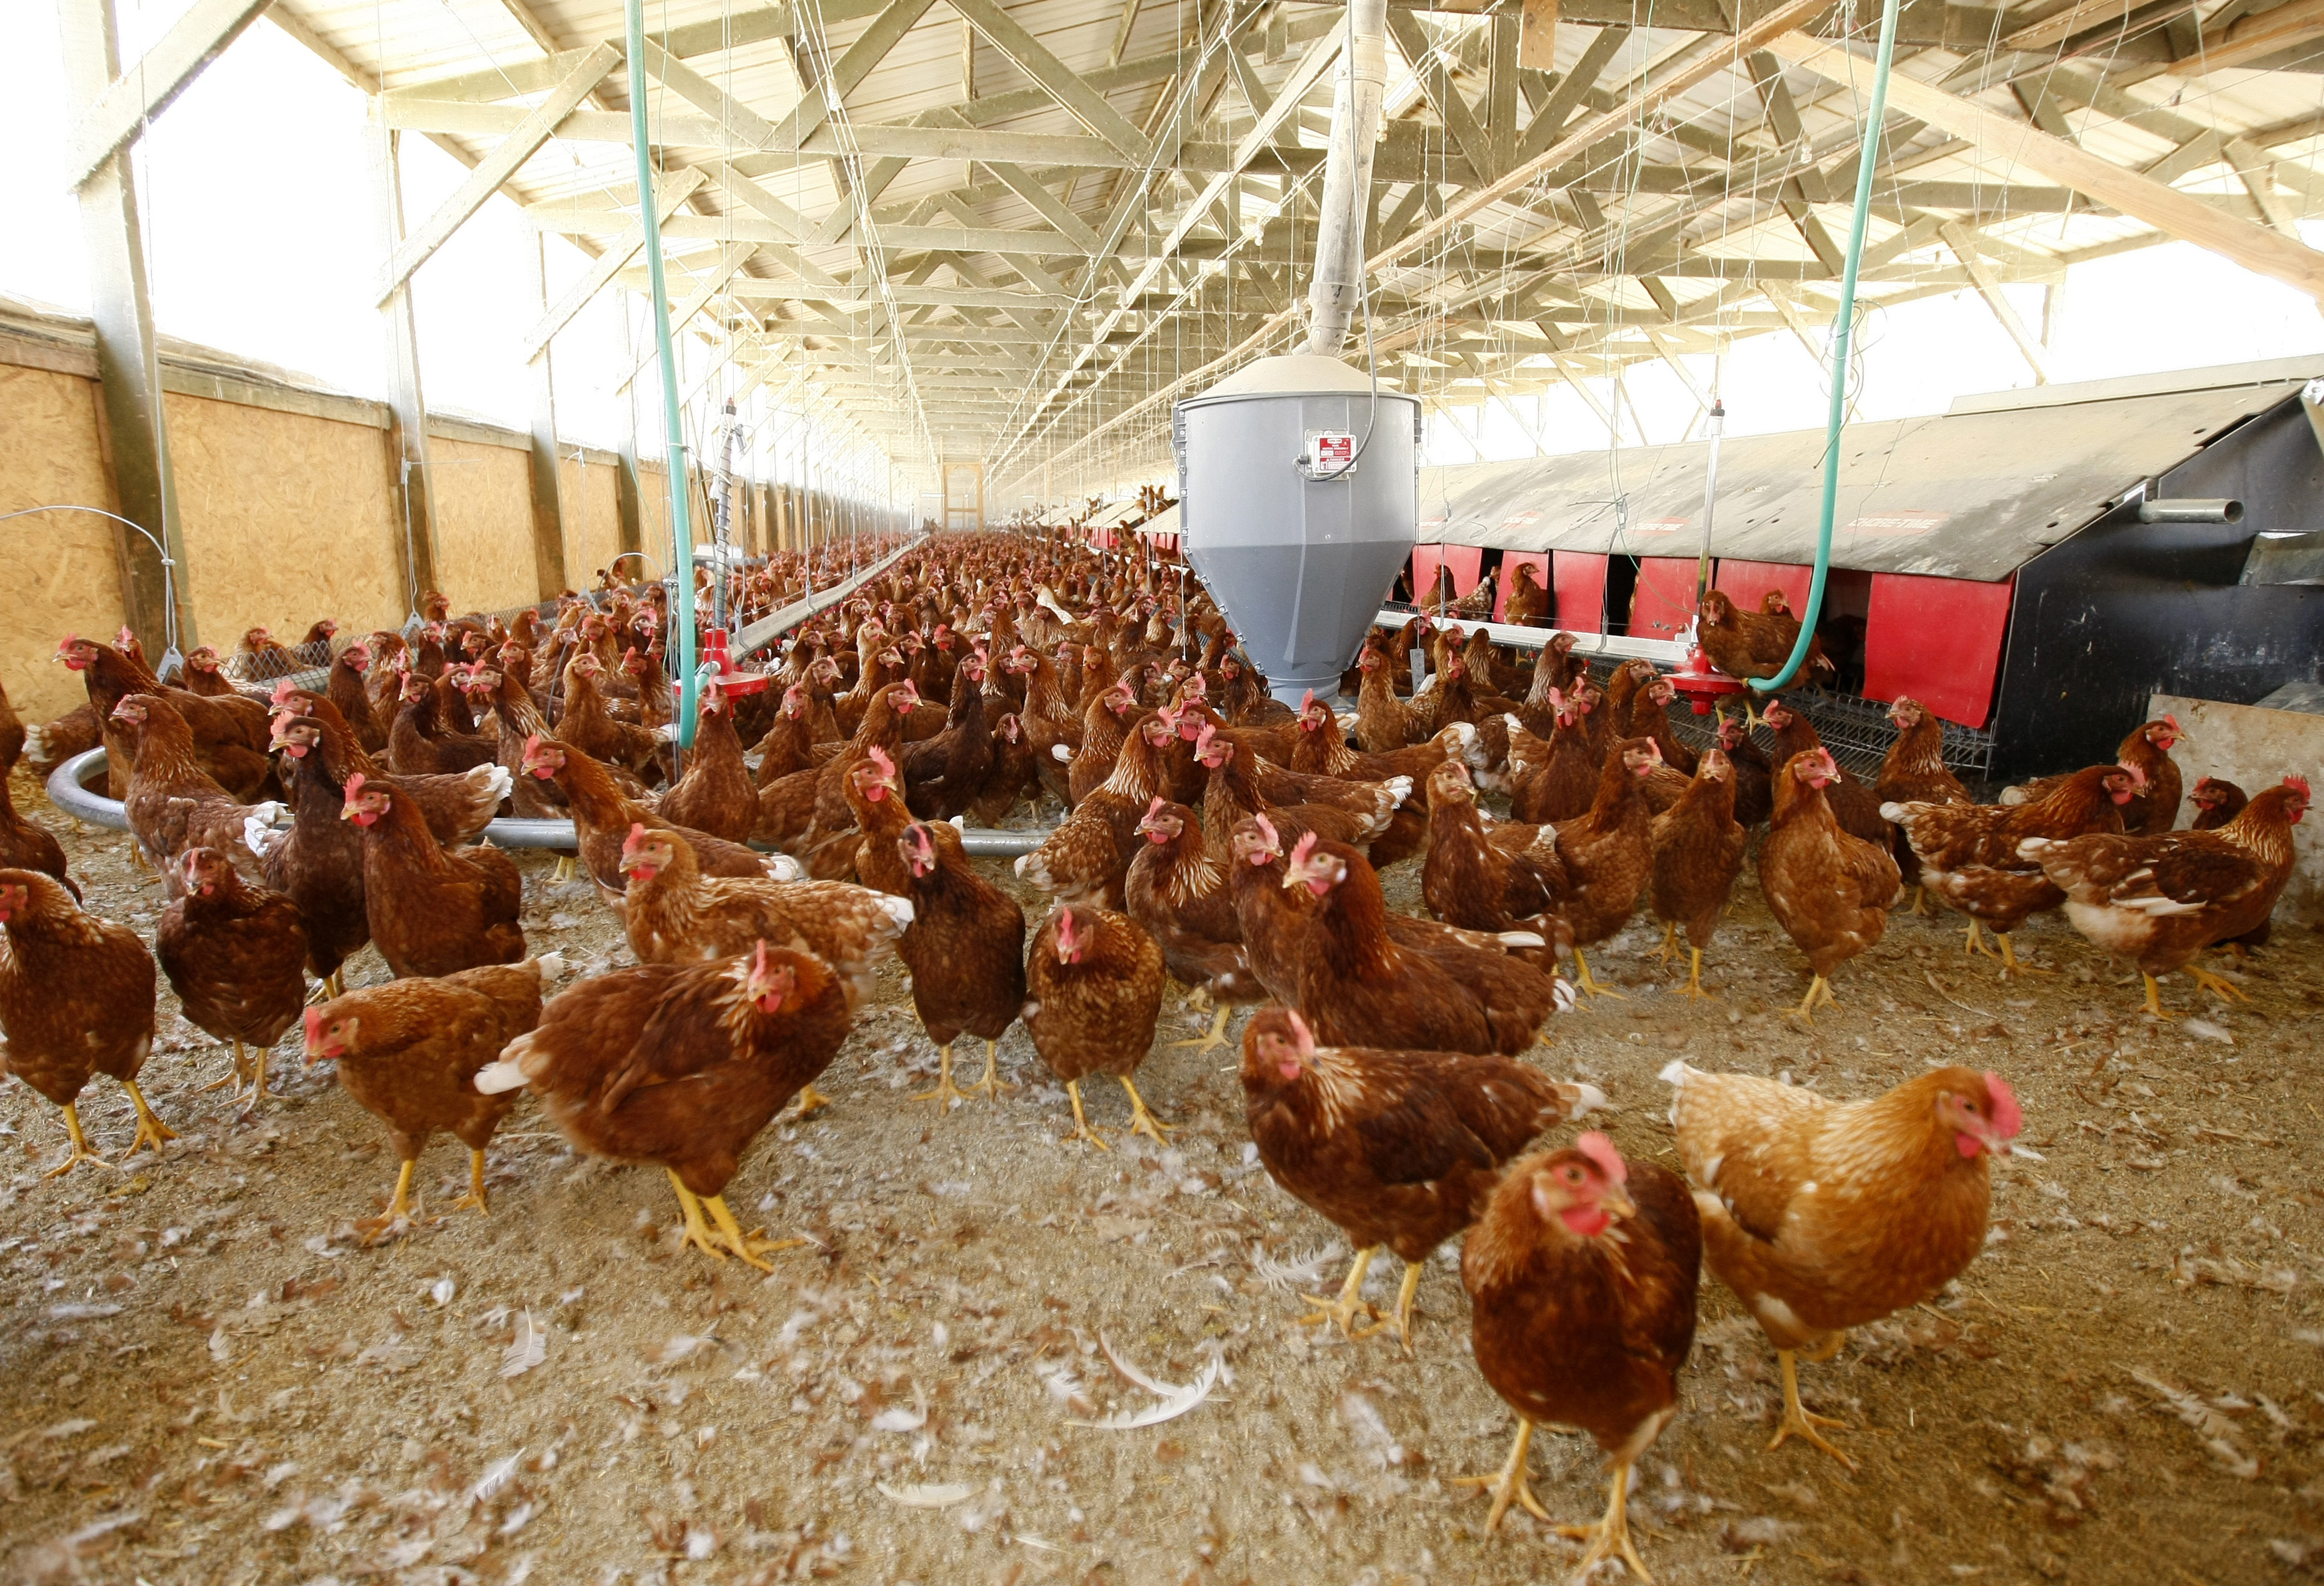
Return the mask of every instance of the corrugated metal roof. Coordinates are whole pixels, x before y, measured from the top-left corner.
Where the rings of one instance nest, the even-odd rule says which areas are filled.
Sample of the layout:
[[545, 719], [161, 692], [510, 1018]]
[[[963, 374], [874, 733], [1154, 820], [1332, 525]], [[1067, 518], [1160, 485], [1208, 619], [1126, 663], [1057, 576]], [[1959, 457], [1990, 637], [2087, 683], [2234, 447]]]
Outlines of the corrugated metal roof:
[[[1849, 425], [1845, 429], [1831, 564], [1842, 568], [1997, 581], [2101, 515], [2143, 482], [2165, 472], [2233, 423], [2291, 398], [2324, 366], [2322, 356], [2221, 370], [2190, 372], [2187, 389], [2153, 392], [2115, 381], [2050, 389], [2037, 403], [1975, 405], [1969, 399], [1944, 416]], [[1701, 548], [1708, 441], [1421, 471], [1422, 539], [1508, 549], [1694, 557]], [[1718, 555], [1794, 566], [1813, 560], [1820, 521], [1824, 432], [1820, 429], [1727, 439], [1721, 447], [1711, 550]]]

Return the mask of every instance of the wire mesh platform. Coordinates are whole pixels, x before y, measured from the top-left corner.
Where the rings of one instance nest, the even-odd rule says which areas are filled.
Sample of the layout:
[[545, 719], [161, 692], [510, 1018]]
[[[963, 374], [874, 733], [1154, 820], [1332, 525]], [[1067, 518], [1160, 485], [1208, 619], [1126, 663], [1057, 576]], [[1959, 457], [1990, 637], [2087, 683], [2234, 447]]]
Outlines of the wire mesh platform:
[[[1898, 733], [1887, 717], [1888, 705], [1856, 695], [1803, 688], [1782, 696], [1784, 704], [1813, 724], [1821, 740], [1842, 767], [1868, 782], [1877, 775]], [[1992, 733], [1943, 721], [1943, 763], [1972, 788], [1988, 779], [1995, 748]], [[1717, 715], [1701, 716], [1675, 703], [1666, 715], [1682, 741], [1695, 748], [1708, 747], [1715, 737]], [[1602, 686], [1609, 679], [1615, 665], [1592, 663], [1592, 677]]]

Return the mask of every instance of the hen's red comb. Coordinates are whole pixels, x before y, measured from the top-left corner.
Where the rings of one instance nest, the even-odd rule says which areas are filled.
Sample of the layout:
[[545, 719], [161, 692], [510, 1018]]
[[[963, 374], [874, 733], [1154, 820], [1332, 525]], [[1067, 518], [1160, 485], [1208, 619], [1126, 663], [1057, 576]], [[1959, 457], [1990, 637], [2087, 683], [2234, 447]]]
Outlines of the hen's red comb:
[[2283, 786], [2295, 791], [2304, 799], [2310, 797], [2310, 786], [2308, 779], [2296, 773], [2287, 773], [2283, 779]]
[[1318, 834], [1312, 830], [1302, 834], [1295, 845], [1290, 857], [1293, 863], [1303, 863], [1312, 856], [1318, 840]]
[[1627, 1163], [1607, 1136], [1600, 1132], [1591, 1131], [1581, 1135], [1575, 1143], [1576, 1148], [1597, 1166], [1609, 1183], [1618, 1185], [1626, 1183], [1628, 1172]]
[[625, 839], [623, 852], [624, 855], [633, 852], [645, 837], [648, 829], [641, 821], [633, 823]]
[[322, 1030], [322, 1017], [320, 1008], [317, 1006], [309, 1006], [304, 1012], [304, 1032], [307, 1047], [312, 1049], [320, 1042]]
[[1988, 1093], [1992, 1122], [1996, 1132], [2003, 1139], [2013, 1139], [2021, 1131], [2023, 1125], [2022, 1111], [2011, 1087], [1997, 1074], [1988, 1071], [1983, 1075]]

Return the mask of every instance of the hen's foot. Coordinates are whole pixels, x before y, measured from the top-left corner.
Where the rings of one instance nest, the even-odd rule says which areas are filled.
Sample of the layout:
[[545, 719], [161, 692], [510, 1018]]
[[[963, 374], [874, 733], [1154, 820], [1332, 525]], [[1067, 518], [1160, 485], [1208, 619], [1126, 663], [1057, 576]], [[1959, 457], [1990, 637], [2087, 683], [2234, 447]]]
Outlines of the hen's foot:
[[252, 1063], [252, 1085], [250, 1093], [244, 1102], [244, 1117], [251, 1116], [261, 1103], [273, 1098], [266, 1087], [268, 1051], [261, 1048], [256, 1054]]
[[2202, 967], [2200, 964], [2190, 963], [2183, 970], [2200, 990], [2207, 990], [2220, 997], [2222, 1000], [2237, 1001], [2249, 1001], [2248, 997], [2231, 982], [2221, 976]]
[[1378, 1312], [1360, 1297], [1360, 1290], [1369, 1267], [1376, 1252], [1372, 1248], [1359, 1252], [1336, 1300], [1326, 1301], [1319, 1296], [1303, 1296], [1303, 1299], [1315, 1308], [1313, 1314], [1297, 1318], [1297, 1326], [1336, 1325], [1348, 1340], [1369, 1335], [1370, 1330], [1360, 1335], [1353, 1328], [1354, 1318], [1360, 1314], [1377, 1321]]
[[1164, 1136], [1174, 1127], [1163, 1124], [1147, 1107], [1130, 1078], [1124, 1074], [1120, 1078], [1132, 1105], [1131, 1133], [1143, 1133], [1159, 1144], [1167, 1144]]
[[2014, 975], [2026, 973], [2054, 974], [2056, 970], [2025, 964], [2015, 957], [2011, 933], [1996, 932], [1996, 936], [2001, 946], [2001, 967], [1997, 978], [2006, 981]]
[[1852, 1471], [1858, 1469], [1856, 1462], [1814, 1431], [1816, 1425], [1842, 1427], [1846, 1423], [1806, 1412], [1798, 1396], [1796, 1361], [1793, 1351], [1778, 1351], [1786, 1398], [1784, 1417], [1767, 1448], [1772, 1452], [1794, 1434], [1843, 1463]]
[[2147, 1015], [2159, 1020], [2170, 1020], [2182, 1016], [2163, 1008], [2160, 1000], [2160, 986], [2155, 977], [2142, 971], [2141, 977], [2144, 982], [2146, 996], [2144, 1010]]
[[984, 1095], [997, 1100], [1001, 1093], [1020, 1088], [1016, 1085], [1001, 1080], [997, 1073], [997, 1043], [987, 1039], [987, 1059], [982, 1076], [976, 1083], [967, 1087], [969, 1093]]
[[1676, 936], [1676, 923], [1666, 921], [1665, 937], [1661, 945], [1655, 952], [1655, 956], [1659, 960], [1665, 963], [1677, 956], [1679, 950]]
[[1972, 917], [1969, 919], [1965, 938], [1964, 954], [1982, 954], [1989, 957], [1998, 957], [1995, 951], [1984, 944], [1981, 926], [1976, 917]]
[[88, 1147], [79, 1123], [76, 1105], [68, 1103], [62, 1110], [70, 1142], [70, 1153], [65, 1162], [59, 1166], [47, 1172], [44, 1176], [53, 1178], [66, 1174], [81, 1162], [88, 1161], [100, 1167], [111, 1168], [113, 1165], [94, 1153]]
[[1691, 1000], [1717, 1000], [1716, 994], [1702, 987], [1700, 980], [1702, 959], [1701, 949], [1690, 948], [1692, 962], [1690, 979], [1680, 993]]
[[807, 1117], [816, 1111], [832, 1105], [831, 1100], [816, 1090], [810, 1082], [802, 1087], [798, 1097], [798, 1107], [793, 1116], [794, 1121]]
[[721, 1262], [727, 1259], [727, 1253], [718, 1246], [704, 1216], [702, 1201], [687, 1187], [674, 1169], [666, 1169], [680, 1204], [685, 1224], [683, 1245], [690, 1246]]
[[933, 1100], [936, 1102], [940, 1118], [954, 1104], [966, 1104], [968, 1097], [954, 1086], [951, 1074], [951, 1046], [947, 1044], [940, 1050], [940, 1074], [937, 1086], [929, 1092], [914, 1093], [912, 1100]]
[[772, 1266], [758, 1258], [763, 1253], [800, 1247], [806, 1241], [797, 1239], [770, 1240], [759, 1238], [760, 1229], [745, 1234], [721, 1195], [704, 1197], [701, 1203], [707, 1209], [719, 1228], [717, 1237], [726, 1249], [749, 1265], [771, 1273]]
[[1422, 1270], [1420, 1263], [1407, 1262], [1396, 1306], [1391, 1317], [1352, 1334], [1359, 1339], [1394, 1329], [1407, 1357], [1414, 1353], [1411, 1342], [1410, 1323], [1414, 1299]]
[[359, 1220], [355, 1224], [363, 1243], [367, 1246], [377, 1242], [408, 1225], [410, 1216], [410, 1191], [416, 1166], [415, 1160], [404, 1160], [401, 1165], [395, 1188], [390, 1203], [383, 1215], [377, 1218]]
[[485, 1159], [484, 1151], [471, 1149], [471, 1185], [469, 1193], [453, 1203], [450, 1209], [455, 1211], [472, 1208], [481, 1214], [490, 1215], [484, 1177]]
[[1579, 990], [1594, 997], [1604, 996], [1624, 1000], [1625, 994], [1598, 982], [1591, 974], [1581, 949], [1577, 946], [1572, 950], [1578, 971], [1575, 983]]
[[1616, 1465], [1611, 1480], [1609, 1508], [1600, 1523], [1591, 1526], [1556, 1526], [1558, 1535], [1589, 1544], [1573, 1577], [1576, 1581], [1586, 1581], [1600, 1563], [1618, 1554], [1638, 1579], [1651, 1586], [1654, 1579], [1629, 1542], [1627, 1521], [1627, 1492], [1630, 1471], [1628, 1463]]
[[137, 1127], [133, 1141], [125, 1155], [134, 1155], [139, 1149], [150, 1146], [159, 1157], [164, 1141], [179, 1138], [152, 1112], [134, 1080], [123, 1082], [132, 1099], [137, 1116]]
[[1078, 1090], [1078, 1081], [1068, 1081], [1067, 1089], [1075, 1120], [1074, 1131], [1063, 1144], [1077, 1139], [1085, 1140], [1102, 1150], [1110, 1151], [1111, 1148], [1099, 1133], [1087, 1124]]
[[1204, 1036], [1168, 1043], [1167, 1050], [1194, 1047], [1199, 1052], [1208, 1052], [1227, 1044], [1224, 1032], [1231, 1015], [1231, 1008], [1222, 1004], [1217, 1007], [1213, 1023]]
[[1934, 917], [1940, 911], [1927, 900], [1927, 890], [1925, 885], [1916, 885], [1909, 912], [1914, 915]]
[[1195, 985], [1188, 991], [1184, 1001], [1185, 1007], [1199, 1011], [1209, 1006], [1210, 1000], [1206, 986]]
[[1490, 1491], [1494, 1500], [1485, 1526], [1488, 1535], [1494, 1531], [1512, 1503], [1519, 1503], [1531, 1514], [1545, 1521], [1551, 1518], [1531, 1493], [1525, 1480], [1525, 1467], [1534, 1425], [1521, 1417], [1518, 1432], [1505, 1467], [1496, 1475], [1450, 1478], [1448, 1485], [1462, 1487], [1476, 1487]]
[[1792, 1011], [1792, 1015], [1812, 1026], [1812, 1010], [1819, 1005], [1837, 1006], [1837, 1000], [1827, 980], [1821, 974], [1815, 974], [1801, 1004]]

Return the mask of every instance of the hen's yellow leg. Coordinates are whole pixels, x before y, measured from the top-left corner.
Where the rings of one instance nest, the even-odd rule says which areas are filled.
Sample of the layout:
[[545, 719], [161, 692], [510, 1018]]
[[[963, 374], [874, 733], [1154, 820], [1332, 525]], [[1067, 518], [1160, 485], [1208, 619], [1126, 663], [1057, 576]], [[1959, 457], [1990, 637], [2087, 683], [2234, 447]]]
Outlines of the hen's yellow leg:
[[2151, 1017], [2163, 1020], [2173, 1019], [2181, 1016], [2163, 1008], [2160, 1000], [2160, 987], [2156, 977], [2141, 970], [2141, 975], [2144, 984], [2146, 998], [2144, 1011]]
[[2204, 968], [2198, 963], [2189, 963], [2183, 970], [2200, 989], [2210, 991], [2223, 1000], [2249, 1001], [2248, 997], [2227, 979]]
[[1982, 954], [1989, 957], [1997, 956], [1992, 949], [1985, 945], [1980, 922], [1972, 915], [1969, 919], [1965, 938], [1964, 954]]
[[45, 1176], [55, 1177], [65, 1174], [83, 1160], [101, 1167], [111, 1167], [112, 1164], [100, 1157], [88, 1148], [78, 1117], [77, 1105], [69, 1102], [61, 1109], [72, 1148], [66, 1162], [47, 1173]]
[[806, 1242], [802, 1240], [767, 1240], [757, 1237], [760, 1230], [745, 1234], [720, 1194], [703, 1198], [702, 1203], [717, 1224], [718, 1237], [729, 1249], [745, 1262], [762, 1270], [772, 1272], [771, 1265], [759, 1259], [761, 1253], [799, 1247]]
[[233, 1044], [232, 1064], [228, 1074], [200, 1087], [203, 1093], [233, 1086], [235, 1097], [239, 1097], [243, 1081], [246, 1078], [247, 1067], [244, 1045], [238, 1037]]
[[1328, 1302], [1316, 1296], [1301, 1296], [1316, 1308], [1314, 1314], [1297, 1319], [1298, 1325], [1337, 1324], [1344, 1337], [1353, 1340], [1352, 1319], [1360, 1312], [1377, 1316], [1360, 1292], [1370, 1265], [1379, 1247], [1371, 1247], [1358, 1252], [1337, 1300]]
[[1665, 921], [1665, 936], [1655, 954], [1658, 960], [1665, 963], [1677, 955], [1678, 950], [1675, 922]]
[[1231, 1006], [1221, 1004], [1216, 1007], [1213, 1022], [1204, 1036], [1168, 1043], [1168, 1050], [1194, 1047], [1203, 1053], [1227, 1045], [1224, 1031], [1231, 1015]]
[[1813, 1010], [1819, 1004], [1837, 1006], [1836, 999], [1827, 980], [1821, 973], [1812, 975], [1809, 988], [1802, 1002], [1792, 1013], [1812, 1026]]
[[252, 1091], [245, 1105], [246, 1110], [254, 1110], [262, 1102], [271, 1098], [266, 1084], [269, 1048], [260, 1048], [254, 1056]]
[[1916, 885], [1910, 911], [1913, 915], [1934, 917], [1940, 911], [1928, 901], [1926, 885]]
[[1681, 993], [1691, 1000], [1702, 999], [1716, 1000], [1716, 995], [1702, 987], [1700, 980], [1702, 959], [1702, 953], [1700, 948], [1690, 948], [1691, 959], [1691, 968], [1690, 980]]
[[480, 1149], [471, 1148], [471, 1187], [469, 1193], [452, 1203], [452, 1210], [472, 1208], [483, 1214], [490, 1215], [485, 1184], [485, 1153]]
[[1366, 1337], [1393, 1328], [1397, 1333], [1407, 1356], [1413, 1353], [1409, 1326], [1412, 1306], [1422, 1271], [1421, 1263], [1407, 1261], [1393, 1316], [1359, 1332], [1354, 1336]]
[[1805, 1412], [1798, 1395], [1796, 1360], [1794, 1351], [1778, 1350], [1778, 1355], [1783, 1375], [1785, 1400], [1784, 1418], [1768, 1447], [1771, 1452], [1794, 1434], [1840, 1461], [1853, 1471], [1858, 1468], [1855, 1462], [1813, 1430], [1818, 1425], [1841, 1427], [1845, 1423]]
[[810, 1082], [802, 1087], [798, 1095], [798, 1108], [793, 1116], [794, 1122], [833, 1104], [830, 1099], [816, 1090]]
[[1589, 1543], [1574, 1575], [1576, 1581], [1587, 1580], [1599, 1563], [1618, 1554], [1638, 1580], [1652, 1586], [1654, 1579], [1630, 1544], [1627, 1525], [1627, 1494], [1631, 1468], [1628, 1462], [1615, 1465], [1611, 1478], [1609, 1508], [1601, 1521], [1593, 1526], [1557, 1526], [1559, 1535]]
[[[1167, 1143], [1163, 1138], [1172, 1126], [1164, 1125], [1147, 1107], [1130, 1076], [1122, 1075], [1120, 1080], [1128, 1094], [1132, 1106], [1131, 1132], [1145, 1134], [1157, 1143]], [[1222, 1019], [1225, 1012], [1223, 1009], [1220, 1011]]]
[[674, 1169], [666, 1169], [680, 1203], [685, 1221], [685, 1243], [720, 1261], [726, 1259], [726, 1254], [714, 1240], [710, 1228], [704, 1218], [701, 1201], [687, 1187]]
[[137, 1116], [136, 1131], [126, 1155], [134, 1155], [140, 1148], [150, 1146], [159, 1157], [162, 1142], [177, 1138], [176, 1133], [162, 1123], [151, 1109], [134, 1080], [124, 1080], [123, 1083], [133, 1102]]
[[1495, 1530], [1512, 1502], [1521, 1503], [1529, 1513], [1545, 1521], [1550, 1517], [1531, 1493], [1525, 1480], [1525, 1470], [1534, 1424], [1520, 1416], [1518, 1432], [1503, 1470], [1496, 1475], [1451, 1478], [1450, 1485], [1480, 1487], [1492, 1493], [1493, 1504], [1485, 1527], [1489, 1535]]
[[1996, 937], [2001, 947], [2001, 967], [1998, 978], [2006, 980], [2016, 974], [2028, 973], [2052, 974], [2055, 970], [2025, 964], [2015, 958], [2011, 933], [1995, 932]]
[[937, 1086], [929, 1092], [915, 1093], [912, 1100], [936, 1100], [941, 1118], [954, 1103], [965, 1104], [968, 1098], [954, 1086], [951, 1074], [952, 1044], [948, 1042], [940, 1048], [940, 1075]]
[[1621, 1000], [1626, 995], [1598, 982], [1592, 975], [1578, 945], [1572, 950], [1577, 966], [1578, 973], [1575, 983], [1580, 990], [1593, 996], [1608, 996]]
[[1016, 1085], [1001, 1081], [997, 1075], [997, 1042], [988, 1039], [985, 1043], [987, 1049], [987, 1058], [982, 1077], [978, 1082], [968, 1088], [969, 1093], [987, 1095], [996, 1100], [1001, 1093], [1017, 1089]]
[[1087, 1124], [1078, 1089], [1078, 1080], [1067, 1082], [1066, 1085], [1075, 1120], [1075, 1130], [1066, 1139], [1082, 1139], [1104, 1151], [1111, 1149], [1100, 1134]]

